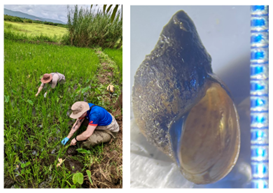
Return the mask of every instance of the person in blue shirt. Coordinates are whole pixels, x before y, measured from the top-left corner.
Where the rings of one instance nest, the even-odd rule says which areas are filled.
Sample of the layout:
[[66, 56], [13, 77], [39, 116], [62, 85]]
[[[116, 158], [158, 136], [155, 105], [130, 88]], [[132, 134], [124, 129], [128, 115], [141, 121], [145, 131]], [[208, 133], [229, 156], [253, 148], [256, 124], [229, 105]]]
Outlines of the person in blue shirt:
[[72, 139], [70, 145], [74, 146], [78, 142], [82, 142], [83, 146], [89, 148], [93, 146], [101, 143], [110, 141], [115, 135], [119, 130], [119, 126], [114, 116], [102, 107], [94, 105], [94, 104], [83, 101], [79, 101], [74, 103], [71, 108], [72, 112], [69, 118], [77, 119], [70, 131], [67, 137], [64, 138], [61, 142], [64, 146], [78, 129], [79, 129], [83, 122], [88, 123], [87, 129], [84, 132]]

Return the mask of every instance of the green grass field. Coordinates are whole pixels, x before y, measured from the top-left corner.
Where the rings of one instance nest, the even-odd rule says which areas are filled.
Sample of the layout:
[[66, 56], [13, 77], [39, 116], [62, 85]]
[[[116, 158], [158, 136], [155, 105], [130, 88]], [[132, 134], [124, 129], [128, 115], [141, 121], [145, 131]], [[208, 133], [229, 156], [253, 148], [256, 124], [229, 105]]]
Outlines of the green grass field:
[[[71, 105], [75, 102], [85, 100], [103, 106], [111, 103], [107, 100], [104, 100], [102, 96], [108, 96], [106, 90], [107, 84], [101, 84], [98, 80], [98, 74], [106, 73], [105, 77], [109, 72], [98, 72], [102, 62], [95, 51], [102, 49], [79, 48], [72, 46], [55, 45], [47, 42], [60, 42], [63, 35], [68, 32], [66, 28], [33, 23], [19, 23], [4, 21], [4, 28], [4, 149], [4, 169], [5, 185], [8, 178], [15, 182], [14, 188], [33, 188], [50, 187], [59, 188], [84, 187], [74, 179], [84, 174], [90, 187], [121, 187], [122, 177], [122, 134], [120, 133], [118, 142], [107, 146], [99, 145], [90, 150], [79, 149], [80, 155], [68, 157], [66, 153], [70, 140], [66, 146], [61, 145], [61, 141], [69, 132], [75, 120], [69, 117]], [[43, 73], [59, 72], [65, 75], [66, 81], [64, 85], [59, 85], [44, 98], [45, 88], [36, 98], [35, 96], [41, 83], [40, 80]], [[109, 55], [109, 60], [113, 60], [112, 64], [117, 66], [112, 66], [113, 82], [119, 82], [122, 86], [122, 50], [107, 49], [102, 51]], [[101, 179], [96, 182], [91, 181], [97, 177], [87, 171], [102, 171], [105, 177], [103, 185], [99, 184]], [[73, 172], [76, 168], [65, 165], [65, 163], [72, 163], [73, 161], [83, 166], [78, 173]], [[112, 179], [114, 174], [118, 180], [118, 184], [113, 186], [107, 180]], [[60, 158], [68, 161], [57, 167]], [[112, 151], [116, 152], [116, 159], [112, 158]], [[118, 87], [116, 97], [121, 91]], [[77, 134], [86, 128], [81, 128]], [[112, 106], [107, 107], [113, 110]]]
[[[63, 158], [65, 151], [68, 146], [62, 146], [60, 142], [67, 135], [71, 128], [72, 120], [68, 116], [68, 110], [75, 101], [82, 100], [92, 101], [92, 91], [91, 87], [99, 61], [94, 51], [90, 49], [70, 47], [63, 47], [52, 45], [42, 44], [40, 45], [14, 42], [9, 40], [5, 40], [4, 45], [4, 99], [5, 103], [4, 120], [4, 128], [5, 160], [4, 165], [5, 174], [15, 179], [21, 187], [38, 187], [39, 184], [49, 178], [51, 179], [50, 186], [55, 187], [72, 187], [72, 181], [71, 174], [64, 166], [61, 170], [55, 167], [58, 162], [57, 158]], [[43, 90], [38, 97], [34, 97], [40, 84], [40, 78], [43, 73], [57, 72], [65, 74], [66, 78], [66, 83], [55, 88], [45, 99], [43, 95], [45, 91]], [[56, 158], [50, 164], [50, 156]], [[73, 90], [77, 87], [76, 91]]]
[[16, 22], [4, 21], [4, 29], [7, 30], [11, 31], [13, 33], [17, 33], [22, 35], [22, 34], [27, 36], [30, 37], [40, 36], [42, 34], [51, 38], [55, 38], [54, 37], [58, 40], [62, 40], [61, 39], [68, 31], [67, 29], [63, 27], [47, 25], [43, 24], [31, 23], [22, 23]]

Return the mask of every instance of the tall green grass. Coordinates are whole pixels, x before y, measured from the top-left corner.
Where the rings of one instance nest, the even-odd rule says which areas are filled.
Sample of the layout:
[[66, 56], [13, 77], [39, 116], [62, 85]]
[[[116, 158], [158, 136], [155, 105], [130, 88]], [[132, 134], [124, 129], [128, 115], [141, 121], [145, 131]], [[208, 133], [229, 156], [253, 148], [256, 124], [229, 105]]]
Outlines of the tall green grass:
[[[15, 180], [20, 187], [38, 187], [39, 184], [48, 180], [51, 187], [70, 187], [71, 181], [71, 173], [63, 166], [60, 168], [56, 168], [57, 158], [64, 156], [65, 149], [60, 142], [67, 135], [71, 128], [72, 121], [69, 117], [69, 109], [74, 102], [80, 100], [92, 101], [94, 92], [93, 83], [99, 60], [94, 51], [90, 49], [42, 44], [32, 44], [16, 42], [6, 39], [4, 41], [4, 150], [5, 154], [4, 161], [4, 174]], [[46, 98], [43, 97], [44, 89], [37, 98], [35, 95], [40, 84], [40, 79], [43, 73], [59, 72], [65, 75], [66, 79], [66, 83], [58, 86], [50, 92]], [[51, 156], [55, 156], [54, 163], [49, 162]]]
[[[74, 45], [80, 47], [95, 47], [97, 46], [105, 48], [105, 47], [110, 48], [117, 46], [117, 42], [120, 41], [122, 42], [122, 21], [119, 16], [121, 12], [118, 12], [116, 19], [112, 22], [110, 13], [106, 14], [101, 11], [93, 11], [92, 9], [88, 9], [80, 8], [79, 10], [77, 5], [73, 8], [68, 10], [68, 26], [69, 34], [63, 39], [66, 44]], [[118, 46], [122, 46], [121, 42]]]

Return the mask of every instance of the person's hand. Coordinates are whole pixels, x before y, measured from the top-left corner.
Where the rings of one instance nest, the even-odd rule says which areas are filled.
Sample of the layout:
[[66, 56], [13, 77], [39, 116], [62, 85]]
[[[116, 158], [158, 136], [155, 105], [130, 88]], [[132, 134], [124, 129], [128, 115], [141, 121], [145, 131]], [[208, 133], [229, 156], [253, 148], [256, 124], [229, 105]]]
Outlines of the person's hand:
[[75, 146], [77, 141], [76, 141], [74, 137], [71, 141], [70, 145], [71, 145]]
[[60, 142], [64, 145], [65, 145], [69, 139], [70, 138], [66, 137]]
[[35, 95], [37, 98], [38, 94], [38, 93], [36, 93]]

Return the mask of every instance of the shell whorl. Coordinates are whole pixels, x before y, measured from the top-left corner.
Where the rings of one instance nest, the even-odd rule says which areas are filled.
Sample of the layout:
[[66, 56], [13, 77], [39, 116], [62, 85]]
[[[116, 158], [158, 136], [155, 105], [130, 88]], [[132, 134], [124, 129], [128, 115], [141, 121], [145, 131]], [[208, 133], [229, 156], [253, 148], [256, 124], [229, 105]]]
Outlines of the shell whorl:
[[171, 123], [176, 116], [182, 113], [192, 105], [195, 98], [201, 97], [199, 93], [209, 73], [212, 73], [211, 64], [211, 58], [202, 44], [193, 22], [184, 11], [178, 11], [171, 19], [162, 31], [159, 39], [153, 51], [147, 56], [138, 69], [135, 75], [135, 80], [133, 88], [133, 109], [136, 120], [139, 127], [148, 140], [158, 147], [164, 152], [171, 155], [170, 144], [168, 137], [168, 131]]

